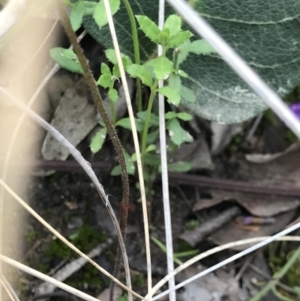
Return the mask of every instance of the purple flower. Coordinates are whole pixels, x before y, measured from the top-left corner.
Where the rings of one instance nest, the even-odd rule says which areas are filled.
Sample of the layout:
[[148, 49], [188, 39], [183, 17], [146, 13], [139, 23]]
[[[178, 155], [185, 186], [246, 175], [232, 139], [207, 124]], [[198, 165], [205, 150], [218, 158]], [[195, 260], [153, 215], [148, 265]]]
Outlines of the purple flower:
[[291, 105], [290, 104], [290, 108], [292, 111], [300, 121], [300, 102], [296, 102], [298, 103], [295, 103]]

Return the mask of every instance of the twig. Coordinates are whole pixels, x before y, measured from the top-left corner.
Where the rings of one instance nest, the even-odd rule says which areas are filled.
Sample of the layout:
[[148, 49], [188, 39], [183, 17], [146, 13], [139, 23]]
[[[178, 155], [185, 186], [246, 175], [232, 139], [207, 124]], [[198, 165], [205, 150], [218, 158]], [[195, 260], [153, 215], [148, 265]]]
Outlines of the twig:
[[[115, 229], [116, 229], [119, 241], [122, 240], [122, 235], [119, 226], [118, 221], [111, 206], [107, 196], [104, 191], [103, 187], [99, 182], [95, 174], [90, 165], [82, 156], [78, 150], [62, 135], [54, 128], [48, 123], [44, 120], [38, 115], [28, 108], [11, 94], [1, 87], [0, 86], [0, 90], [4, 94], [11, 99], [11, 100], [16, 106], [22, 110], [36, 122], [42, 126], [46, 130], [58, 141], [63, 145], [68, 148], [69, 151], [73, 156], [79, 163], [86, 172], [94, 184], [100, 196], [105, 204], [114, 224]], [[125, 248], [124, 244], [123, 246], [124, 250]], [[123, 283], [121, 286], [124, 287]], [[128, 288], [125, 289], [128, 290]]]
[[298, 119], [287, 106], [276, 94], [246, 63], [220, 36], [201, 16], [201, 15], [191, 8], [187, 2], [183, 0], [167, 0], [180, 14], [191, 27], [210, 44], [223, 59], [252, 89], [258, 96], [262, 98], [265, 102], [290, 128], [299, 139], [300, 137], [300, 123]]
[[[172, 274], [167, 275], [155, 285], [152, 289], [152, 295], [156, 293], [171, 277], [173, 277], [179, 273], [193, 264], [209, 256], [224, 250], [229, 249], [233, 247], [239, 246], [247, 244], [252, 244], [258, 242], [262, 242], [266, 240], [266, 239], [270, 239], [274, 238], [271, 236], [267, 236], [269, 237], [259, 237], [246, 239], [228, 243], [211, 249], [196, 256], [190, 259], [180, 266], [176, 268]], [[300, 236], [284, 236], [282, 237], [276, 237], [275, 240], [280, 241], [289, 241], [300, 242]], [[159, 299], [161, 295], [157, 295], [153, 300]], [[165, 291], [163, 294], [166, 295]]]
[[1, 12], [0, 10], [0, 42], [2, 41], [4, 37], [13, 25], [17, 22], [18, 18], [25, 9], [28, 0], [11, 0]]
[[1, 276], [0, 281], [5, 289], [7, 293], [13, 301], [20, 301], [19, 297], [17, 295], [12, 287], [3, 274], [2, 277]]
[[295, 262], [300, 256], [300, 246], [299, 248], [295, 250], [291, 257], [290, 257], [286, 263], [281, 269], [281, 270], [275, 273], [272, 280], [257, 294], [252, 298], [248, 301], [258, 301], [264, 296], [271, 290], [276, 287], [277, 284], [279, 280], [280, 279], [284, 276]]
[[[74, 260], [66, 265], [61, 269], [55, 273], [52, 277], [57, 280], [63, 282], [80, 269], [88, 262], [85, 258], [81, 257]], [[92, 259], [100, 255], [103, 250], [112, 245], [112, 239], [108, 239], [106, 242], [99, 245], [92, 250], [87, 254], [88, 257]], [[37, 296], [51, 293], [55, 290], [56, 286], [50, 283], [46, 282], [39, 285], [35, 293]]]
[[[129, 193], [130, 189], [125, 158], [120, 140], [115, 129], [108, 116], [103, 105], [103, 101], [94, 78], [86, 58], [81, 47], [77, 41], [76, 35], [72, 28], [69, 18], [66, 14], [61, 0], [57, 0], [58, 7], [64, 29], [72, 45], [80, 63], [81, 64], [86, 81], [97, 109], [101, 116], [113, 145], [121, 168], [122, 188], [122, 196], [121, 207], [123, 201], [126, 205], [121, 208], [122, 219], [120, 219], [120, 226], [121, 236], [118, 237], [120, 245], [125, 271], [126, 281], [129, 288], [131, 288], [131, 282], [129, 266], [125, 245], [127, 221], [129, 204]], [[129, 292], [129, 301], [133, 298]], [[128, 87], [126, 85], [128, 94], [129, 95]], [[117, 261], [116, 265], [118, 265]]]
[[108, 0], [104, 0], [105, 7], [112, 39], [114, 47], [117, 57], [118, 64], [120, 71], [121, 78], [125, 94], [125, 97], [127, 105], [134, 142], [134, 146], [137, 160], [137, 164], [139, 180], [141, 196], [142, 204], [143, 216], [144, 224], [145, 244], [147, 267], [147, 273], [148, 291], [150, 292], [152, 285], [152, 274], [150, 246], [149, 230], [147, 208], [146, 196], [144, 182], [143, 170], [142, 165], [141, 154], [137, 132], [133, 111], [131, 103], [130, 96], [126, 79], [125, 72], [118, 42], [114, 24]]
[[[173, 246], [173, 242], [171, 216], [170, 208], [169, 185], [168, 171], [167, 156], [166, 135], [165, 114], [165, 99], [162, 94], [158, 94], [159, 110], [159, 126], [160, 146], [161, 168], [162, 189], [163, 195], [163, 206], [165, 230], [166, 247], [167, 267], [168, 274], [172, 273], [174, 269]], [[161, 31], [163, 29], [165, 18], [165, 0], [159, 0], [159, 8], [158, 25]], [[176, 301], [176, 293], [174, 289], [175, 285], [175, 278], [171, 278], [169, 281], [169, 287], [171, 291], [169, 295], [169, 301]], [[163, 50], [161, 45], [158, 45], [158, 56], [162, 55]], [[158, 83], [158, 87], [161, 88], [164, 86], [164, 81], [160, 80]]]
[[0, 254], [0, 260], [16, 268], [34, 276], [43, 280], [51, 283], [57, 287], [70, 293], [74, 295], [87, 301], [99, 301], [99, 299], [93, 297], [83, 292], [63, 283], [57, 280], [29, 267], [14, 260], [10, 258]]
[[236, 206], [233, 207], [228, 209], [223, 212], [217, 216], [213, 218], [211, 218], [197, 227], [193, 230], [185, 231], [181, 236], [180, 234], [180, 238], [184, 240], [194, 247], [197, 243], [202, 241], [205, 237], [221, 227], [226, 223], [232, 219], [232, 218], [240, 213], [240, 208]]

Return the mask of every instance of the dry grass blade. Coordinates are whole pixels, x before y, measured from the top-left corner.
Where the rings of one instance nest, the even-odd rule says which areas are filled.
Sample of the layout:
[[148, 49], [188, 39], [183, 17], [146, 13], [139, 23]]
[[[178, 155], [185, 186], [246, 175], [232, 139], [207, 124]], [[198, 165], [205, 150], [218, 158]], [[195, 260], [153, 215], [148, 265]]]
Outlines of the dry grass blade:
[[[161, 165], [161, 171], [162, 187], [163, 197], [164, 219], [165, 229], [166, 245], [167, 263], [167, 267], [168, 275], [172, 273], [174, 269], [173, 252], [173, 244], [171, 216], [170, 208], [169, 187], [168, 169], [167, 158], [166, 134], [165, 115], [165, 99], [163, 95], [159, 93], [158, 97], [159, 107], [159, 129], [160, 143]], [[165, 0], [159, 0], [159, 8], [158, 25], [161, 30], [163, 29], [165, 16]], [[176, 294], [174, 290], [169, 295], [169, 301], [176, 301]], [[175, 279], [170, 277], [169, 284], [169, 288], [172, 289], [175, 287]], [[162, 46], [158, 44], [158, 56], [162, 55]], [[164, 85], [164, 81], [160, 80], [158, 84], [161, 89]]]
[[7, 280], [3, 274], [1, 278], [0, 277], [0, 282], [4, 288], [6, 292], [12, 301], [20, 301], [19, 297], [17, 295], [10, 284]]
[[51, 283], [59, 288], [68, 292], [84, 300], [89, 301], [99, 301], [99, 299], [93, 297], [68, 285], [65, 284], [55, 279], [44, 274], [33, 269], [14, 260], [3, 255], [0, 255], [0, 260], [12, 266], [16, 267], [16, 268], [34, 276], [43, 280]]
[[145, 189], [144, 182], [143, 172], [141, 159], [141, 155], [138, 138], [136, 127], [130, 96], [124, 68], [121, 55], [117, 38], [114, 25], [110, 8], [109, 2], [108, 0], [104, 0], [105, 7], [109, 25], [115, 51], [116, 51], [117, 59], [119, 67], [127, 105], [129, 114], [132, 131], [134, 143], [135, 150], [137, 159], [137, 163], [139, 179], [141, 195], [143, 211], [144, 225], [145, 238], [146, 248], [147, 268], [148, 284], [148, 290], [150, 293], [152, 286], [151, 258], [150, 247], [150, 242], [148, 221], [147, 208]]
[[[4, 183], [2, 179], [0, 179], [0, 185], [24, 207], [28, 212], [32, 215], [53, 234], [70, 248], [78, 254], [84, 258], [100, 271], [105, 275], [115, 282], [124, 289], [128, 291], [130, 291], [130, 289], [126, 287], [126, 286], [100, 266], [77, 248], [58, 232], [50, 225], [40, 216], [25, 202], [13, 191]], [[131, 293], [140, 298], [143, 298], [136, 294], [137, 293], [131, 291]]]
[[[267, 239], [271, 237], [256, 237], [254, 238], [231, 242], [214, 248], [213, 248], [194, 257], [190, 259], [181, 265], [176, 268], [172, 274], [167, 275], [156, 284], [153, 288], [151, 292], [153, 296], [171, 277], [174, 277], [179, 273], [190, 266], [203, 259], [207, 257], [227, 249], [229, 249], [235, 246], [250, 244], [262, 241]], [[281, 241], [300, 242], [300, 236], [284, 236], [277, 239], [275, 240], [277, 241]], [[145, 298], [147, 297], [146, 295]]]

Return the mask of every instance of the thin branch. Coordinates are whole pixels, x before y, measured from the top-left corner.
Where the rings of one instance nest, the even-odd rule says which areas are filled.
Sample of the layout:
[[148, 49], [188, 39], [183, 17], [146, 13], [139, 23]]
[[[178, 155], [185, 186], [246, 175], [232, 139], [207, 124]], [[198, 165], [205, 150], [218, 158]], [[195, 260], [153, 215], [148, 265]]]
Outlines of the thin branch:
[[[109, 213], [111, 217], [116, 230], [117, 231], [118, 239], [122, 241], [122, 234], [119, 227], [118, 221], [111, 206], [103, 187], [99, 182], [96, 176], [89, 163], [84, 159], [79, 151], [60, 133], [52, 126], [43, 119], [37, 114], [27, 107], [11, 94], [0, 86], [0, 90], [5, 96], [9, 97], [14, 104], [23, 111], [36, 122], [46, 130], [59, 142], [64, 146], [68, 148], [69, 151], [82, 167], [90, 178], [94, 184], [99, 194], [106, 206]], [[124, 284], [117, 283], [125, 289], [130, 290]], [[124, 244], [123, 246], [124, 250], [125, 248]], [[136, 295], [133, 291], [132, 293]]]
[[11, 0], [1, 12], [0, 10], [0, 42], [2, 41], [7, 33], [10, 29], [17, 21], [20, 15], [22, 14], [26, 7], [28, 0]]
[[138, 138], [134, 116], [132, 107], [124, 68], [121, 55], [119, 46], [116, 34], [113, 20], [108, 0], [104, 0], [105, 7], [109, 26], [113, 42], [114, 48], [116, 52], [118, 64], [119, 67], [127, 105], [133, 137], [135, 150], [137, 159], [137, 163], [141, 195], [143, 212], [144, 225], [145, 241], [146, 256], [147, 264], [148, 292], [150, 292], [152, 287], [152, 275], [150, 245], [149, 229], [148, 222], [147, 207], [145, 190], [143, 172], [142, 165], [140, 148]]
[[276, 94], [246, 63], [220, 36], [186, 1], [182, 0], [167, 0], [179, 13], [191, 27], [211, 45], [230, 67], [248, 84], [257, 95], [261, 97], [272, 110], [282, 119], [284, 123], [288, 125], [298, 138], [300, 138], [300, 123], [298, 119], [291, 111], [288, 107]]
[[7, 292], [12, 300], [16, 301], [20, 301], [20, 300], [16, 293], [10, 284], [7, 280], [3, 274], [2, 277], [1, 276], [0, 281]]
[[57, 280], [29, 267], [14, 260], [10, 258], [0, 254], [0, 260], [16, 268], [34, 276], [38, 278], [51, 283], [57, 287], [70, 293], [74, 295], [87, 301], [99, 301], [99, 299], [93, 297], [83, 292], [63, 283]]
[[[168, 174], [167, 155], [166, 136], [165, 113], [165, 99], [163, 95], [159, 93], [158, 97], [159, 107], [159, 126], [160, 146], [161, 168], [162, 189], [163, 195], [164, 220], [165, 228], [166, 249], [167, 261], [167, 268], [168, 274], [172, 273], [174, 269], [173, 252], [173, 242], [171, 216], [170, 204], [169, 191], [169, 181]], [[161, 30], [163, 29], [165, 16], [165, 0], [159, 0], [159, 8], [158, 25]], [[171, 278], [169, 281], [169, 289], [173, 290], [169, 293], [169, 301], [176, 301], [176, 293], [174, 289], [175, 285], [175, 278]], [[158, 56], [162, 55], [163, 50], [161, 45], [158, 45]], [[164, 81], [160, 80], [157, 87], [162, 88], [164, 85]]]
[[[228, 243], [211, 249], [196, 256], [187, 261], [183, 264], [176, 268], [172, 274], [167, 275], [154, 286], [151, 293], [152, 295], [156, 293], [170, 278], [175, 276], [182, 271], [197, 262], [209, 256], [217, 253], [234, 247], [243, 245], [248, 244], [252, 244], [258, 242], [264, 241], [264, 240], [272, 238], [273, 237], [270, 236], [266, 237], [258, 237], [246, 239]], [[278, 241], [287, 241], [300, 242], [300, 236], [282, 236], [284, 237], [279, 237], [274, 240]], [[158, 298], [158, 294], [153, 300]], [[144, 297], [147, 298], [147, 296]], [[168, 293], [164, 294], [165, 295]]]

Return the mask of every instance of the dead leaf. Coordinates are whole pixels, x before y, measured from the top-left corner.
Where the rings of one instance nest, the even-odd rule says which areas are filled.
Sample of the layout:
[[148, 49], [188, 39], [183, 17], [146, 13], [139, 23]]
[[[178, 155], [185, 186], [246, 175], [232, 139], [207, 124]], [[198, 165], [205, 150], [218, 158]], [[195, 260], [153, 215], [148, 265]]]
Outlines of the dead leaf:
[[179, 147], [176, 151], [173, 157], [173, 162], [187, 161], [191, 163], [192, 165], [192, 169], [194, 170], [205, 169], [213, 169], [213, 164], [209, 148], [208, 147], [207, 143], [203, 136], [203, 135], [200, 134], [198, 139], [191, 143], [184, 144]]
[[[288, 211], [290, 212], [283, 213], [274, 217], [276, 221], [272, 224], [261, 226], [259, 230], [255, 232], [244, 230], [240, 228], [236, 227], [235, 223], [231, 222], [214, 232], [208, 239], [214, 243], [218, 245], [222, 245], [231, 242], [255, 237], [264, 236], [268, 236], [278, 232], [285, 228], [286, 225], [290, 222], [294, 215], [294, 211]], [[243, 250], [249, 247], [251, 245], [250, 244], [244, 245], [233, 247], [231, 249], [238, 250]]]
[[193, 206], [193, 211], [196, 211], [211, 207], [224, 201], [235, 201], [243, 207], [250, 213], [257, 216], [263, 217], [267, 217], [271, 216], [297, 208], [300, 204], [300, 200], [293, 197], [289, 197], [268, 195], [260, 195], [256, 194], [235, 192], [225, 191], [219, 190], [221, 191], [215, 191], [212, 193], [213, 199], [201, 199]]
[[[225, 300], [228, 301], [245, 301], [244, 295], [240, 289], [237, 281], [229, 274], [221, 270], [220, 270], [215, 273], [211, 273], [186, 285], [181, 293], [177, 293], [177, 297], [178, 301], [212, 301], [210, 300], [219, 301]], [[203, 265], [199, 265], [196, 267], [190, 267], [186, 269], [178, 275], [176, 280], [183, 281], [193, 276], [206, 269]]]
[[213, 133], [212, 140], [212, 151], [213, 155], [216, 155], [220, 153], [230, 142], [232, 138], [236, 135], [241, 132], [242, 128], [242, 124], [231, 124], [229, 125], [221, 124], [217, 122], [211, 122], [211, 129]]
[[[103, 290], [98, 297], [99, 300], [104, 301], [111, 301], [110, 296], [110, 288], [107, 288]], [[114, 288], [114, 294], [113, 301], [117, 301], [117, 299], [121, 294], [122, 296], [122, 290], [119, 286], [115, 285]]]

